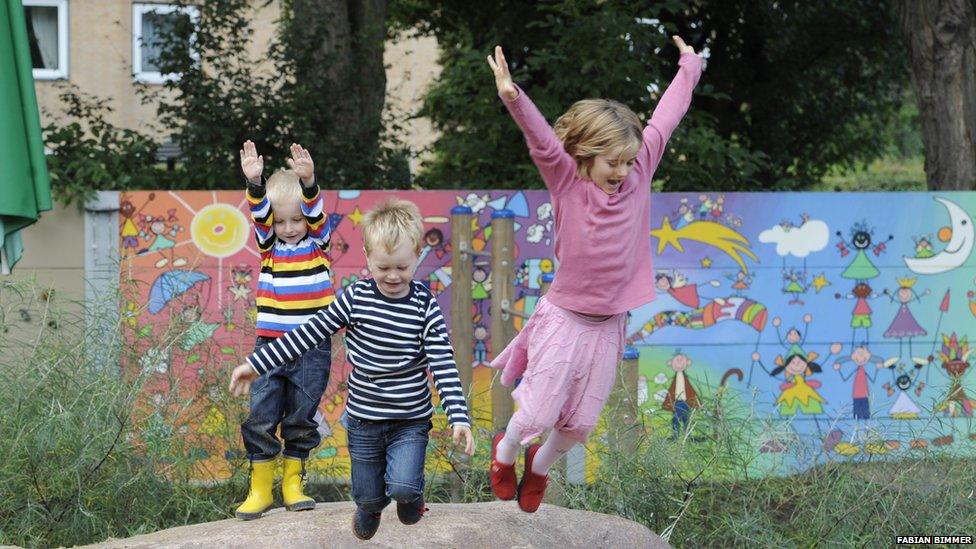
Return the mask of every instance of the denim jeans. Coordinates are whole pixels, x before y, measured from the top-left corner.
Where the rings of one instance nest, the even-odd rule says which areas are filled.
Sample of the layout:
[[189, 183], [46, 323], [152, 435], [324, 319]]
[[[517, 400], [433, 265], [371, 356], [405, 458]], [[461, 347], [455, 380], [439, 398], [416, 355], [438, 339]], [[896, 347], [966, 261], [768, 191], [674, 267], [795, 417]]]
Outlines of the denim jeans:
[[[331, 366], [331, 340], [327, 339], [295, 360], [287, 363], [256, 379], [251, 385], [249, 417], [241, 426], [242, 437], [249, 459], [253, 461], [267, 461], [275, 458], [281, 450], [281, 443], [276, 433], [280, 423], [280, 433], [284, 443], [284, 455], [292, 458], [305, 459], [321, 440], [314, 417], [320, 400], [328, 383]], [[255, 350], [273, 339], [258, 336]]]
[[341, 421], [347, 432], [347, 445], [350, 454], [353, 498], [359, 508], [366, 512], [377, 513], [387, 506], [392, 499], [400, 503], [412, 503], [422, 496], [424, 485], [424, 465], [427, 445], [432, 424], [429, 419], [411, 420], [368, 421], [355, 418], [343, 412]]
[[673, 431], [672, 438], [676, 438], [679, 436], [681, 425], [686, 432], [687, 430], [691, 411], [690, 408], [685, 400], [678, 400], [674, 403], [674, 407], [672, 421], [672, 429]]

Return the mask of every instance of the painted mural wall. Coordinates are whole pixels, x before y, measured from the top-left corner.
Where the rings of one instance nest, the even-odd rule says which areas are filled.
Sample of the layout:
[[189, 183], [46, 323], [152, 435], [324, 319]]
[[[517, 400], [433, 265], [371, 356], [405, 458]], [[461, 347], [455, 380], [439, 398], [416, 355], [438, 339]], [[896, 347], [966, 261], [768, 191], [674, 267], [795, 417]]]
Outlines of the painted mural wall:
[[[729, 417], [757, 424], [746, 450], [756, 455], [752, 465], [760, 472], [807, 467], [825, 459], [852, 460], [938, 450], [972, 454], [976, 449], [972, 420], [976, 389], [969, 339], [976, 330], [976, 266], [972, 258], [976, 193], [935, 193], [845, 194], [654, 194], [649, 242], [655, 257], [657, 300], [630, 313], [628, 337], [640, 351], [638, 399], [648, 427], [664, 439], [689, 436], [686, 426], [720, 390]], [[179, 428], [188, 433], [202, 469], [217, 478], [228, 475], [228, 464], [243, 451], [236, 433], [246, 405], [225, 395], [228, 372], [253, 348], [254, 296], [259, 262], [243, 192], [145, 192], [120, 195], [120, 265], [124, 321], [134, 357], [128, 365], [147, 374], [144, 407], [159, 416], [158, 429]], [[481, 192], [426, 191], [397, 193], [421, 206], [427, 231], [417, 278], [428, 283], [449, 319], [451, 292], [459, 290], [451, 277], [450, 208], [463, 202], [475, 210], [473, 248], [487, 251], [491, 245], [490, 214], [501, 207], [515, 211], [517, 252], [517, 308], [530, 314], [539, 298], [541, 275], [556, 269], [552, 251], [553, 212], [546, 192]], [[376, 191], [324, 191], [332, 234], [332, 258], [336, 287], [343, 288], [366, 274], [359, 223], [365, 211], [388, 193]], [[492, 282], [487, 256], [475, 261], [471, 316], [475, 352], [471, 406], [480, 427], [490, 426], [491, 344], [489, 306]], [[335, 358], [330, 383], [320, 408], [325, 439], [315, 455], [315, 466], [325, 474], [345, 475], [349, 467], [339, 418], [348, 368], [340, 352]], [[449, 453], [446, 421], [436, 417], [432, 448], [435, 458]]]

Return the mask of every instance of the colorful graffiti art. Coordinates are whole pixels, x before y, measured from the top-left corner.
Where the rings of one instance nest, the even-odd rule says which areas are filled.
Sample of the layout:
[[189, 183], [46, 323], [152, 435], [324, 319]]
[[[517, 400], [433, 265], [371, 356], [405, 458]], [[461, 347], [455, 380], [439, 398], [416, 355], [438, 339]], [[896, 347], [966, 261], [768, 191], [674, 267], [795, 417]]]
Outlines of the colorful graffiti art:
[[[852, 459], [914, 452], [932, 447], [973, 454], [976, 444], [972, 423], [976, 383], [969, 369], [976, 308], [973, 215], [976, 210], [976, 193], [811, 194], [733, 193], [721, 194], [654, 194], [649, 245], [654, 254], [657, 300], [630, 312], [627, 340], [640, 349], [638, 398], [650, 429], [667, 439], [689, 425], [721, 388], [727, 416], [762, 423], [750, 445], [758, 469], [790, 456], [790, 466], [806, 467], [823, 459]], [[121, 281], [125, 294], [122, 313], [141, 369], [148, 374], [146, 406], [151, 413], [173, 405], [172, 391], [212, 386], [215, 393], [201, 409], [185, 410], [186, 426], [201, 443], [196, 452], [211, 475], [226, 476], [228, 461], [240, 456], [241, 444], [235, 437], [245, 404], [222, 397], [228, 371], [253, 348], [254, 290], [258, 261], [243, 192], [132, 192], [120, 196]], [[514, 309], [531, 315], [542, 292], [541, 276], [559, 270], [552, 254], [554, 213], [545, 191], [398, 192], [419, 205], [425, 218], [424, 246], [416, 278], [429, 285], [449, 317], [451, 296], [458, 283], [451, 275], [450, 209], [462, 203], [474, 210], [472, 249], [486, 252], [491, 246], [490, 213], [503, 207], [515, 213], [517, 261]], [[365, 211], [388, 193], [377, 191], [323, 191], [333, 236], [331, 253], [335, 284], [340, 289], [366, 275], [359, 224]], [[475, 258], [472, 294], [473, 365], [474, 387], [469, 399], [483, 429], [489, 426], [492, 347], [489, 316], [492, 279], [488, 260]], [[344, 475], [348, 462], [340, 416], [348, 367], [338, 354], [320, 410], [327, 433], [312, 465]], [[442, 416], [435, 419], [434, 447], [448, 440]], [[695, 394], [696, 405], [679, 404], [681, 394]], [[224, 434], [224, 445], [206, 442]]]
[[[695, 196], [658, 194], [653, 201], [651, 243], [656, 255], [658, 300], [631, 313], [630, 340], [641, 347], [639, 396], [644, 410], [665, 432], [671, 429], [667, 382], [674, 377], [668, 365], [679, 351], [695, 360], [690, 375], [700, 398], [713, 396], [725, 380], [725, 412], [751, 418], [762, 424], [753, 441], [756, 469], [768, 471], [785, 455], [802, 468], [826, 459], [855, 459], [935, 448], [970, 454], [976, 451], [976, 436], [972, 424], [972, 380], [966, 381], [970, 357], [967, 337], [974, 327], [971, 312], [975, 269], [972, 253], [976, 193], [817, 194], [742, 194], [723, 195], [724, 217], [682, 215]], [[732, 281], [732, 295], [719, 289], [721, 279]], [[702, 194], [698, 202], [717, 204], [717, 199]], [[743, 371], [742, 381], [727, 376], [732, 371]]]
[[[228, 399], [224, 393], [229, 369], [240, 363], [254, 347], [255, 297], [259, 260], [243, 192], [180, 192], [134, 192], [120, 195], [121, 280], [125, 301], [122, 312], [133, 349], [139, 357], [134, 365], [148, 375], [145, 403], [149, 414], [174, 420], [199, 444], [191, 452], [199, 457], [204, 474], [222, 478], [229, 474], [229, 462], [243, 454], [237, 430], [246, 408], [243, 401]], [[546, 193], [500, 192], [460, 195], [450, 192], [403, 193], [421, 207], [426, 231], [422, 253], [415, 278], [426, 283], [437, 296], [450, 326], [450, 294], [456, 286], [451, 276], [450, 208], [462, 203], [473, 209], [474, 248], [487, 251], [491, 245], [490, 214], [502, 207], [515, 212], [520, 268], [517, 308], [531, 314], [541, 293], [539, 276], [552, 270], [552, 210]], [[367, 274], [360, 229], [363, 214], [388, 193], [371, 191], [323, 191], [332, 232], [331, 257], [335, 284], [340, 290]], [[489, 335], [491, 278], [487, 261], [478, 261], [471, 289], [476, 307], [472, 312], [474, 364], [465, 366], [473, 369], [474, 389], [469, 398], [478, 418], [490, 425], [491, 348]], [[338, 420], [344, 406], [344, 383], [350, 369], [339, 351], [334, 356], [331, 379], [320, 406], [324, 437], [313, 464], [323, 474], [348, 475], [348, 460], [343, 429]], [[436, 436], [448, 432], [443, 416], [435, 417], [434, 446], [450, 438]], [[175, 403], [195, 403], [174, 413]]]

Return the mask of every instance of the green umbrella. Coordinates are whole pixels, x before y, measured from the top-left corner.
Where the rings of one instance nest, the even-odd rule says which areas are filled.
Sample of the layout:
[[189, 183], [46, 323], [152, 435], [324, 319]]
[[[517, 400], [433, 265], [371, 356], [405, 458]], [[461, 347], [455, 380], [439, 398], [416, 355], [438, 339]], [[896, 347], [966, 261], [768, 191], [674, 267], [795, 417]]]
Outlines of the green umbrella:
[[0, 139], [0, 153], [3, 157], [3, 168], [0, 172], [0, 272], [6, 274], [21, 257], [23, 249], [19, 231], [37, 221], [41, 212], [51, 209], [50, 185], [46, 162], [35, 93], [28, 39], [22, 0], [0, 0], [0, 76]]

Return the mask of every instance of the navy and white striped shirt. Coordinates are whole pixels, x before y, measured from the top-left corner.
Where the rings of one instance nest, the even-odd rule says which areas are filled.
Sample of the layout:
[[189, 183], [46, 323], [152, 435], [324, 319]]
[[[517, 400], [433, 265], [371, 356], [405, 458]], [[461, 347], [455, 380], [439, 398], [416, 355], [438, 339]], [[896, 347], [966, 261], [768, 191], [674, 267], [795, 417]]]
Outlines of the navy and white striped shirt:
[[354, 367], [348, 379], [347, 413], [356, 418], [367, 420], [420, 419], [432, 417], [433, 409], [427, 372], [430, 371], [450, 424], [470, 426], [465, 400], [442, 313], [434, 296], [419, 282], [411, 281], [409, 294], [401, 298], [390, 298], [380, 293], [373, 279], [359, 280], [348, 287], [326, 308], [320, 310], [308, 321], [255, 351], [247, 361], [258, 374], [263, 374], [301, 355], [342, 328], [346, 328], [347, 359]]

